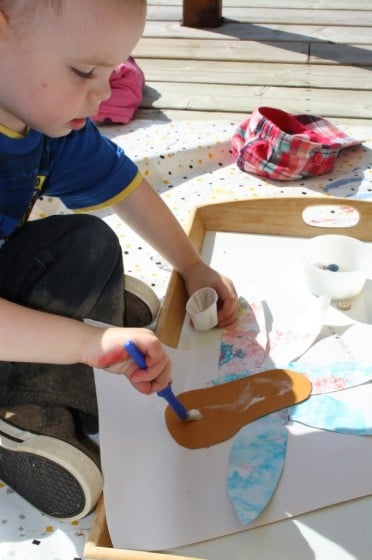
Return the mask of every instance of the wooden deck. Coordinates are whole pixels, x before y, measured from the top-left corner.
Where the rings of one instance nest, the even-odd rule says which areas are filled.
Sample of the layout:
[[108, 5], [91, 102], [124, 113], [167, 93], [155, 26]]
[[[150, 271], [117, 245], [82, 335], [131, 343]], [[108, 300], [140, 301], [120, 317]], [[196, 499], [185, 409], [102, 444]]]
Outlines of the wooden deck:
[[307, 112], [321, 115], [340, 122], [368, 125], [372, 120], [372, 0], [223, 0], [223, 24], [214, 29], [199, 29], [182, 26], [182, 0], [149, 0], [147, 22], [144, 35], [134, 52], [137, 61], [144, 71], [147, 83], [142, 108], [136, 115], [140, 118], [188, 119], [193, 118], [245, 117], [256, 107], [262, 105], [274, 106], [291, 112]]

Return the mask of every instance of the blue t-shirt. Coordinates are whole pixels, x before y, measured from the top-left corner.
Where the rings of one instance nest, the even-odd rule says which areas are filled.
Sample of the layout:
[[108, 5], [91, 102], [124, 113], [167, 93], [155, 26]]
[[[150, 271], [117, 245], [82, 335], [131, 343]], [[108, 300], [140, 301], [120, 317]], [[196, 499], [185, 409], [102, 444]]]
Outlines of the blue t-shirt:
[[51, 138], [31, 129], [26, 137], [12, 137], [0, 132], [0, 239], [7, 238], [26, 221], [34, 202], [42, 195], [57, 197], [71, 210], [90, 211], [117, 203], [131, 193], [139, 184], [142, 178], [137, 167], [114, 142], [103, 136], [92, 121], [88, 120], [85, 127], [60, 138]]

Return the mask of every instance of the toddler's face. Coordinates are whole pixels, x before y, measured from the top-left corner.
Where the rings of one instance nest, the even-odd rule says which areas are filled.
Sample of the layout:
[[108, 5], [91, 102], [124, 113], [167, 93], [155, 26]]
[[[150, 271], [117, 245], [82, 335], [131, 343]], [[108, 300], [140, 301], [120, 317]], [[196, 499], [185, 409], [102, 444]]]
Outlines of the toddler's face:
[[0, 85], [0, 123], [17, 132], [22, 132], [26, 125], [53, 137], [63, 136], [84, 126], [87, 117], [97, 114], [99, 103], [110, 95], [109, 80], [112, 71], [129, 56], [142, 33], [144, 24], [144, 12], [135, 0], [64, 0], [61, 14], [50, 10], [34, 18], [21, 32], [10, 27], [0, 42], [0, 73], [2, 77]]

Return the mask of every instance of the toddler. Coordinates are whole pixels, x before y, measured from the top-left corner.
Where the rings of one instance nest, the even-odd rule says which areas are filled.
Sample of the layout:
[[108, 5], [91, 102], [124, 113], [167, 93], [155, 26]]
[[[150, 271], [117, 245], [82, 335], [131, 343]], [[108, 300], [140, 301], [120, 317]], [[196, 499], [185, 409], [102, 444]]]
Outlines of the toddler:
[[[235, 320], [237, 297], [232, 282], [204, 263], [175, 218], [135, 165], [116, 144], [103, 136], [92, 121], [102, 101], [110, 96], [109, 78], [114, 69], [129, 56], [144, 30], [146, 3], [140, 0], [0, 0], [0, 428], [0, 478], [41, 511], [58, 518], [77, 519], [92, 511], [102, 490], [98, 450], [86, 435], [98, 431], [96, 395], [92, 368], [96, 366], [126, 376], [135, 389], [149, 395], [164, 388], [171, 379], [171, 362], [154, 333], [146, 327], [151, 323], [158, 309], [157, 297], [148, 286], [124, 275], [121, 247], [115, 234], [103, 221], [88, 212], [108, 206], [159, 252], [183, 278], [188, 295], [203, 286], [212, 286], [219, 294], [219, 326], [223, 327]], [[42, 195], [57, 197], [75, 213], [27, 221], [34, 203]], [[147, 370], [140, 370], [128, 357], [123, 345], [130, 338], [145, 355]], [[83, 322], [85, 318], [111, 324], [111, 328], [99, 328]]]

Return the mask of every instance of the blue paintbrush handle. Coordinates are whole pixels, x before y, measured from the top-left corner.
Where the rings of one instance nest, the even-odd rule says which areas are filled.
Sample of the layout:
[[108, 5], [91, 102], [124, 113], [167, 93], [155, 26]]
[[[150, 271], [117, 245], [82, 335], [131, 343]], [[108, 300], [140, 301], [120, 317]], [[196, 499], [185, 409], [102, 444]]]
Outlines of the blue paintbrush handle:
[[[179, 400], [174, 394], [170, 384], [166, 388], [158, 392], [157, 394], [165, 399], [176, 414], [183, 420], [188, 419], [188, 412]], [[127, 341], [124, 346], [128, 353], [140, 369], [145, 369], [147, 368], [144, 355], [132, 341]]]
[[164, 398], [168, 403], [172, 409], [182, 420], [187, 420], [189, 415], [188, 412], [179, 400], [174, 394], [169, 383], [166, 388], [156, 393], [160, 396]]
[[127, 341], [124, 346], [130, 356], [134, 361], [139, 368], [142, 369], [147, 369], [147, 368], [144, 355], [135, 344], [131, 341]]

